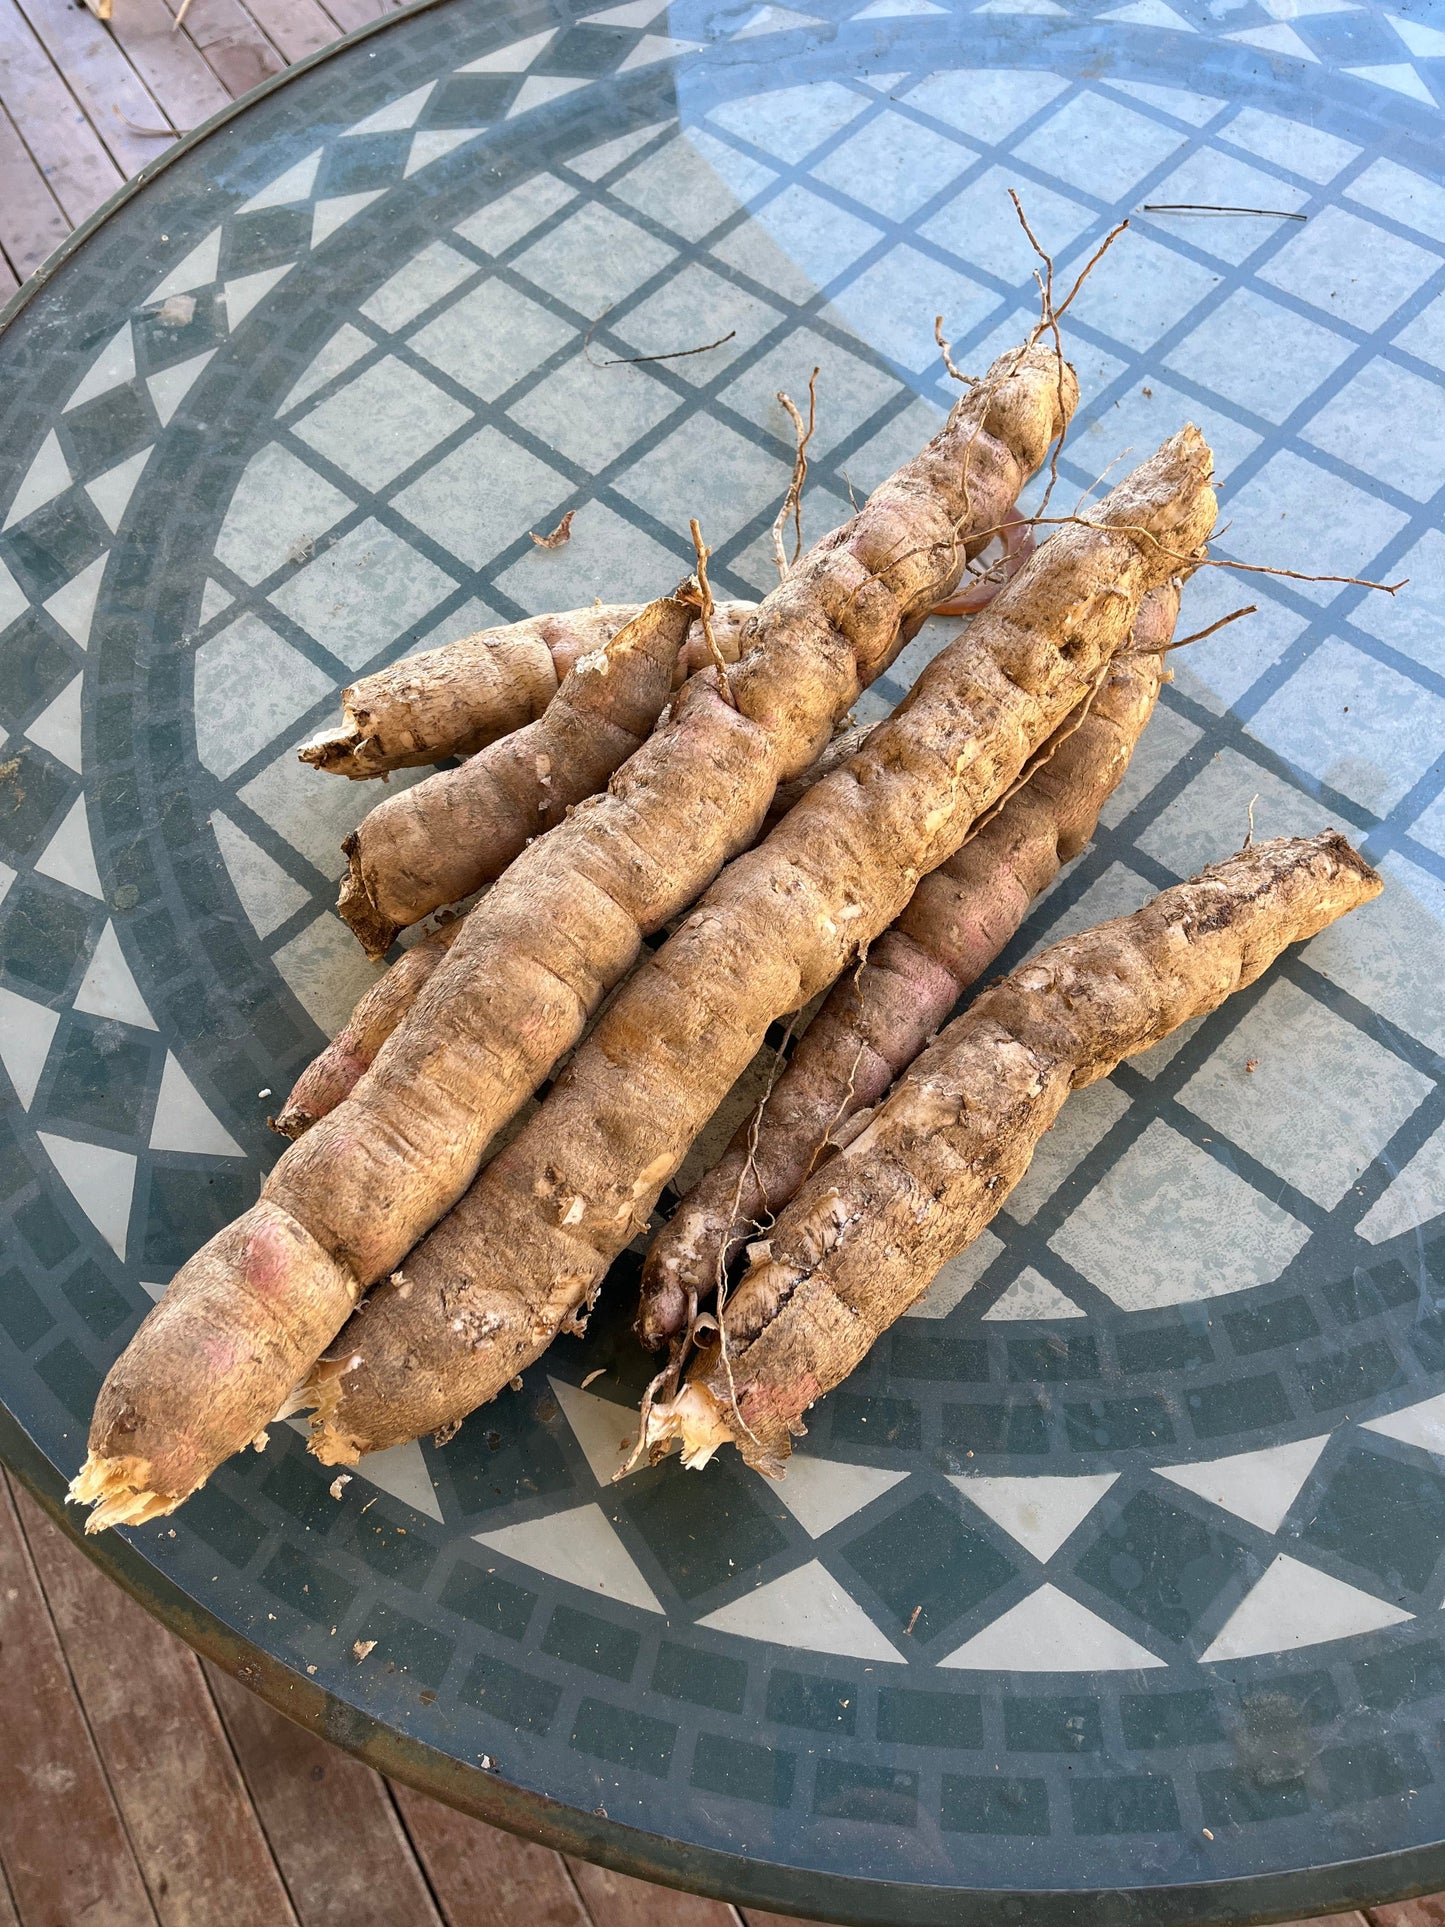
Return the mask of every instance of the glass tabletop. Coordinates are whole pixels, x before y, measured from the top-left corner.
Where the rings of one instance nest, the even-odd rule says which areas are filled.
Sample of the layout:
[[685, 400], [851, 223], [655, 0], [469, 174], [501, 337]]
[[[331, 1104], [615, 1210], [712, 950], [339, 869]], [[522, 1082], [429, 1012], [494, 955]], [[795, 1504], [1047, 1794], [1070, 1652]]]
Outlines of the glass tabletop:
[[[1063, 506], [1194, 419], [1214, 445], [1226, 520], [1217, 553], [1312, 574], [1411, 578], [1404, 593], [1208, 571], [1187, 590], [1182, 632], [1253, 600], [1259, 613], [1187, 649], [1091, 848], [1039, 902], [1004, 961], [1154, 894], [1255, 834], [1346, 828], [1385, 873], [1386, 892], [1211, 1017], [1072, 1100], [1002, 1214], [811, 1420], [786, 1480], [668, 1462], [611, 1482], [649, 1365], [629, 1336], [638, 1258], [619, 1262], [586, 1338], [566, 1338], [452, 1439], [377, 1454], [341, 1494], [286, 1424], [171, 1518], [89, 1548], [157, 1610], [299, 1718], [477, 1812], [636, 1871], [775, 1906], [870, 1921], [1216, 1919], [1317, 1912], [1444, 1882], [1445, 1589], [1445, 802], [1445, 195], [1438, 169], [1445, 19], [1338, 0], [892, 0], [507, 8], [447, 0], [411, 10], [268, 88], [129, 189], [12, 308], [0, 347], [0, 1055], [5, 1071], [0, 1363], [5, 1453], [52, 1499], [77, 1465], [100, 1377], [179, 1263], [251, 1200], [280, 1147], [265, 1116], [374, 974], [332, 909], [343, 837], [381, 792], [308, 771], [294, 757], [359, 672], [491, 622], [670, 587], [701, 518], [718, 592], [756, 597], [776, 580], [769, 530], [792, 467], [792, 429], [777, 397], [821, 373], [804, 532], [819, 535], [927, 438], [951, 402], [933, 317], [975, 372], [1033, 322], [1033, 261], [1008, 186], [1069, 278], [1119, 218], [1132, 223], [1070, 310], [1067, 344], [1084, 396], [1062, 460]], [[858, 707], [885, 715], [952, 628], [932, 622]], [[575, 509], [570, 543], [532, 542]]]

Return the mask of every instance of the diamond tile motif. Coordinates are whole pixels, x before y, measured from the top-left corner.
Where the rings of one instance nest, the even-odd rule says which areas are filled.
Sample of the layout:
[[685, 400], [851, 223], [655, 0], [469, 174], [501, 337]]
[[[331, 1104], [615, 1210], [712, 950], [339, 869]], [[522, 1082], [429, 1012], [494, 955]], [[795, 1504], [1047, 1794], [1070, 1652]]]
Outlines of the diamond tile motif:
[[456, 232], [475, 246], [490, 254], [499, 255], [576, 196], [576, 189], [545, 173], [536, 175], [457, 225]]
[[638, 226], [594, 202], [581, 208], [521, 253], [513, 263], [519, 273], [591, 322], [670, 264], [674, 251]]
[[648, 511], [664, 526], [678, 523], [680, 502], [692, 504], [712, 544], [725, 539], [767, 506], [781, 500], [791, 472], [791, 465], [743, 438], [720, 421], [690, 422], [674, 431], [616, 483], [619, 490]]
[[1014, 1578], [1015, 1567], [985, 1537], [964, 1522], [959, 1511], [931, 1492], [911, 1502], [847, 1544], [840, 1556], [897, 1616], [898, 1631], [913, 1620], [913, 1635], [921, 1644], [962, 1614], [973, 1609]]
[[1421, 501], [1429, 500], [1441, 485], [1442, 475], [1437, 449], [1445, 431], [1445, 387], [1407, 372], [1396, 364], [1377, 359], [1366, 366], [1313, 417], [1304, 433], [1310, 443]]
[[336, 524], [353, 507], [349, 499], [288, 450], [272, 442], [249, 460], [233, 494], [214, 547], [218, 559], [248, 584], [255, 585], [281, 567], [297, 549], [303, 549]]
[[[1213, 146], [1195, 151], [1151, 191], [1150, 199], [1168, 204], [1212, 204], [1297, 211], [1309, 197], [1307, 191]], [[1239, 264], [1283, 231], [1285, 224], [1252, 217], [1157, 217], [1155, 223], [1205, 252], [1230, 263]]]
[[1286, 1555], [1280, 1554], [1232, 1614], [1200, 1658], [1206, 1663], [1238, 1659], [1261, 1653], [1285, 1652], [1371, 1631], [1411, 1619], [1410, 1614]]
[[219, 777], [228, 777], [331, 689], [333, 683], [258, 617], [247, 612], [195, 650], [194, 680], [197, 750], [202, 762]]
[[1410, 588], [1403, 596], [1391, 597], [1375, 594], [1365, 596], [1350, 617], [1354, 625], [1374, 635], [1405, 656], [1438, 673], [1445, 669], [1445, 535], [1437, 529], [1427, 529], [1418, 542], [1399, 559], [1399, 574], [1409, 578]]
[[1445, 1125], [1436, 1130], [1358, 1223], [1359, 1234], [1376, 1244], [1424, 1224], [1445, 1212]]
[[[1155, 1120], [1049, 1239], [1050, 1246], [1124, 1310], [1142, 1310], [1203, 1300], [1271, 1281], [1302, 1246], [1307, 1234], [1304, 1226], [1160, 1120]], [[1161, 1222], [1173, 1227], [1166, 1247], [1154, 1236], [1150, 1227]]]
[[[1219, 552], [1239, 560], [1263, 561], [1314, 576], [1369, 573], [1370, 561], [1401, 527], [1405, 518], [1389, 505], [1317, 465], [1283, 449], [1231, 498], [1229, 530], [1217, 544]], [[1292, 582], [1294, 591], [1322, 605], [1340, 594], [1337, 583], [1325, 582]], [[1350, 557], [1351, 567], [1338, 567], [1342, 556]]]
[[886, 112], [870, 120], [835, 147], [811, 169], [813, 177], [892, 220], [904, 220], [977, 159], [973, 150], [895, 113]]
[[270, 596], [271, 602], [354, 672], [384, 648], [396, 643], [457, 585], [398, 535], [369, 518], [302, 568]]
[[1368, 809], [1384, 814], [1417, 781], [1436, 758], [1445, 722], [1445, 702], [1391, 668], [1373, 661], [1347, 643], [1332, 639], [1322, 644], [1255, 716], [1250, 732], [1276, 751]]
[[999, 144], [1066, 90], [1068, 83], [1053, 73], [1035, 70], [986, 67], [940, 72], [931, 75], [906, 93], [909, 104], [984, 144]]
[[773, 173], [698, 130], [688, 130], [645, 158], [619, 180], [613, 190], [617, 197], [689, 241], [698, 241], [738, 210], [740, 194], [754, 193], [773, 180]]
[[1199, 773], [1159, 815], [1139, 840], [1139, 847], [1183, 881], [1226, 852], [1219, 825], [1240, 824], [1238, 844], [1247, 832], [1250, 805], [1253, 800], [1256, 835], [1261, 839], [1287, 835], [1314, 835], [1331, 824], [1331, 814], [1314, 800], [1232, 749], [1226, 749], [1205, 763]]
[[896, 246], [834, 296], [833, 306], [859, 338], [904, 367], [920, 373], [939, 360], [931, 317], [941, 313], [949, 330], [961, 335], [983, 322], [999, 305], [996, 296], [976, 282], [906, 246]]
[[625, 520], [604, 503], [591, 502], [573, 525], [570, 541], [556, 552], [532, 548], [496, 577], [497, 588], [523, 607], [562, 609], [584, 606], [599, 594], [606, 601], [645, 601], [657, 594], [659, 584], [669, 586], [685, 573], [692, 550], [685, 530], [679, 530], [669, 549], [631, 522]]
[[1329, 1433], [1319, 1436], [1199, 1463], [1154, 1468], [1158, 1475], [1272, 1534], [1278, 1531], [1329, 1441]]
[[1023, 1477], [1011, 1476], [949, 1475], [951, 1484], [1037, 1559], [1046, 1562], [1056, 1554], [1115, 1483], [1118, 1473], [1058, 1477], [1043, 1475]]
[[820, 1562], [815, 1559], [702, 1617], [697, 1624], [711, 1629], [769, 1641], [782, 1646], [874, 1661], [902, 1661], [903, 1657]]
[[293, 425], [294, 434], [368, 489], [382, 488], [469, 420], [468, 410], [408, 366], [389, 354]]
[[712, 381], [780, 322], [779, 312], [696, 261], [676, 272], [659, 291], [628, 311], [625, 317], [607, 323], [607, 331], [628, 349], [644, 355], [674, 354], [680, 346], [696, 345], [696, 315], [706, 313], [718, 345], [705, 353], [671, 363], [674, 374], [698, 386]]
[[1301, 1542], [1319, 1552], [1334, 1555], [1372, 1578], [1397, 1601], [1403, 1591], [1429, 1595], [1432, 1606], [1440, 1596], [1433, 1577], [1445, 1547], [1445, 1482], [1433, 1467], [1401, 1460], [1360, 1444], [1341, 1454], [1301, 1529]]
[[1235, 1585], [1245, 1569], [1244, 1549], [1228, 1534], [1205, 1526], [1193, 1515], [1149, 1492], [1137, 1493], [1075, 1566], [1076, 1575], [1106, 1598], [1115, 1601], [1165, 1637], [1183, 1641], [1227, 1586]]
[[613, 1599], [660, 1614], [663, 1608], [599, 1505], [587, 1504], [546, 1518], [474, 1535], [476, 1541], [517, 1561]]
[[1330, 182], [1361, 151], [1357, 145], [1317, 128], [1248, 106], [1234, 115], [1222, 132], [1222, 139], [1320, 185]]
[[937, 1663], [943, 1668], [1015, 1673], [1098, 1672], [1155, 1668], [1166, 1664], [1145, 1647], [1048, 1582]]
[[786, 440], [792, 439], [792, 426], [776, 398], [778, 389], [791, 394], [802, 406], [811, 369], [819, 368], [819, 392], [827, 397], [826, 411], [820, 407], [812, 449], [823, 453], [848, 436], [887, 403], [901, 398], [905, 392], [893, 378], [809, 328], [797, 329], [749, 365], [744, 373], [722, 391], [723, 402]]
[[1402, 1030], [1438, 1051], [1445, 1050], [1445, 990], [1438, 967], [1440, 935], [1445, 926], [1445, 884], [1399, 856], [1390, 856], [1380, 866], [1388, 887], [1379, 899], [1311, 941], [1303, 953], [1310, 964]]
[[1083, 321], [1135, 349], [1150, 346], [1200, 304], [1219, 283], [1219, 275], [1139, 232], [1132, 231], [1117, 244], [1127, 251], [1118, 275], [1110, 275], [1105, 267], [1088, 281], [1074, 304], [1073, 312]]
[[623, 366], [597, 367], [587, 357], [577, 354], [526, 392], [509, 410], [510, 415], [539, 439], [591, 473], [600, 471], [679, 407], [676, 396], [643, 368]]
[[1352, 353], [1349, 339], [1247, 288], [1236, 290], [1164, 359], [1172, 368], [1272, 422], [1281, 423]]
[[536, 527], [541, 533], [552, 526], [558, 504], [571, 492], [571, 485], [559, 473], [488, 425], [429, 469], [392, 499], [395, 508], [469, 567], [478, 568], [512, 541]]
[[865, 98], [835, 83], [826, 81], [803, 86], [786, 88], [728, 103], [713, 109], [709, 117], [713, 123], [786, 162], [795, 164], [866, 110]]
[[493, 400], [575, 337], [575, 331], [565, 322], [500, 281], [487, 281], [461, 298], [411, 336], [409, 346], [450, 377], [485, 400]]
[[434, 305], [476, 272], [474, 264], [444, 242], [433, 243], [395, 273], [361, 307], [360, 312], [388, 332], [394, 332]]
[[[919, 232], [957, 257], [962, 264], [980, 267], [1008, 284], [1027, 284], [1037, 262], [1006, 192], [1014, 182], [1009, 170], [994, 166], [969, 183], [919, 227]], [[1025, 199], [1030, 222], [1049, 250], [1060, 256], [1096, 218], [1087, 208], [1059, 193], [1030, 182]]]
[[1014, 146], [1019, 157], [1050, 175], [1108, 201], [1117, 201], [1161, 165], [1182, 144], [1184, 135], [1088, 89], [1067, 102], [1039, 128]]
[[1009, 1215], [1019, 1222], [1028, 1222], [1129, 1107], [1128, 1099], [1109, 1080], [1102, 1080], [1071, 1096], [1051, 1130], [1042, 1139], [1024, 1176], [1005, 1202]]
[[1180, 1099], [1199, 1116], [1319, 1204], [1336, 1204], [1433, 1087], [1432, 1081], [1283, 978], [1236, 1025], [1229, 1038], [1184, 1085]]
[[1330, 315], [1367, 330], [1379, 327], [1435, 271], [1439, 261], [1424, 249], [1338, 207], [1328, 207], [1317, 214], [1258, 270], [1261, 278]]

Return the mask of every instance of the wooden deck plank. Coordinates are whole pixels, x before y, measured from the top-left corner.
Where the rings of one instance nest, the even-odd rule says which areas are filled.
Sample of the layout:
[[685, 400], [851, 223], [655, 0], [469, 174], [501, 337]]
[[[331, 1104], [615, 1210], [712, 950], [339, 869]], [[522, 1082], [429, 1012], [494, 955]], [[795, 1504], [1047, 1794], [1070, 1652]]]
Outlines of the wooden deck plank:
[[703, 1897], [660, 1888], [641, 1880], [571, 1858], [567, 1863], [596, 1927], [739, 1927], [739, 1915], [732, 1906]]
[[296, 61], [338, 39], [340, 30], [316, 0], [247, 0], [247, 9], [288, 63]]
[[78, 226], [121, 185], [124, 175], [107, 148], [100, 141], [82, 109], [13, 0], [0, 0], [0, 98], [69, 222]]
[[326, 10], [342, 33], [349, 32], [376, 19], [393, 10], [386, 0], [322, 0]]
[[752, 1908], [746, 1908], [741, 1911], [741, 1917], [746, 1927], [824, 1927], [824, 1923], [817, 1922], [799, 1917], [784, 1916]]
[[17, 1495], [21, 1523], [97, 1747], [162, 1927], [297, 1927], [284, 1886], [228, 1745], [196, 1655], [108, 1579], [22, 1493]]
[[9, 1887], [2, 1870], [0, 1870], [0, 1927], [21, 1927], [10, 1892]]
[[4, 1744], [0, 1748], [0, 1852], [20, 1920], [30, 1927], [155, 1927], [156, 1918], [75, 1692], [58, 1635], [24, 1539], [6, 1478], [0, 1473], [0, 1702], [5, 1708]]
[[63, 240], [71, 227], [7, 113], [0, 106], [0, 250], [19, 279], [28, 276]]
[[163, 109], [104, 26], [84, 8], [74, 6], [70, 0], [19, 0], [21, 10], [79, 101], [100, 139], [127, 176], [164, 151], [168, 141], [134, 132], [125, 122], [141, 128], [164, 128], [170, 124]]
[[[1405, 1902], [1373, 1907], [1366, 1910], [1364, 1918], [1368, 1927], [1441, 1927], [1445, 1922], [1445, 1894], [1438, 1894]], [[1352, 1923], [1361, 1920], [1360, 1914], [1345, 1917]]]
[[[230, 96], [238, 97], [284, 67], [287, 62], [249, 12], [236, 0], [195, 0], [187, 14], [184, 29]], [[164, 0], [174, 15], [182, 0]]]
[[188, 131], [228, 104], [230, 97], [188, 34], [174, 32], [174, 18], [162, 0], [115, 0], [111, 28], [114, 37], [179, 133]]
[[[530, 1843], [451, 1810], [397, 1783], [392, 1788], [410, 1838], [426, 1871], [447, 1927], [498, 1927], [498, 1922], [526, 1922], [528, 1927], [594, 1927], [559, 1854]], [[660, 1914], [653, 1927], [662, 1927]]]
[[441, 1927], [425, 1879], [383, 1781], [366, 1766], [283, 1717], [220, 1670], [207, 1665], [206, 1673], [258, 1814], [286, 1881], [301, 1927]]

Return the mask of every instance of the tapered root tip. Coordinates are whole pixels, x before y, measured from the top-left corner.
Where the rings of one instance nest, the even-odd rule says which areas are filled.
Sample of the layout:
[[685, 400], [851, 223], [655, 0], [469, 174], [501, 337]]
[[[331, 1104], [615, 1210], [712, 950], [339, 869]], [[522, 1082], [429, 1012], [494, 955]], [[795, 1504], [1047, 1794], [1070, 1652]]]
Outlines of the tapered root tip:
[[686, 1469], [702, 1469], [720, 1446], [736, 1440], [734, 1432], [717, 1400], [703, 1385], [689, 1383], [672, 1399], [654, 1406], [649, 1414], [643, 1443], [645, 1448], [660, 1447], [665, 1452], [675, 1443], [680, 1444], [683, 1464]]
[[146, 1484], [150, 1469], [148, 1461], [129, 1457], [115, 1458], [91, 1453], [67, 1492], [67, 1503], [87, 1504], [93, 1508], [84, 1528], [87, 1534], [95, 1534], [113, 1526], [142, 1524], [172, 1512], [188, 1494], [168, 1495], [156, 1492]]
[[293, 1141], [299, 1138], [317, 1121], [315, 1116], [302, 1107], [286, 1107], [276, 1117], [266, 1120], [273, 1131]]

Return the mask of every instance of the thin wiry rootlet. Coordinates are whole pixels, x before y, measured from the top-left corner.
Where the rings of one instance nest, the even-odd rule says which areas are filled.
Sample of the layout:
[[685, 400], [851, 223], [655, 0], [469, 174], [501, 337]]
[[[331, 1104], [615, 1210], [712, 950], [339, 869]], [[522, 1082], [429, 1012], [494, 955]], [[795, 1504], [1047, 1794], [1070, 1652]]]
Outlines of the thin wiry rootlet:
[[664, 723], [615, 775], [608, 789], [524, 850], [473, 912], [408, 1013], [348, 1098], [289, 1147], [268, 1177], [259, 1202], [185, 1264], [109, 1374], [96, 1403], [88, 1457], [70, 1496], [95, 1505], [87, 1527], [139, 1522], [170, 1510], [263, 1428], [341, 1326], [366, 1286], [387, 1275], [469, 1185], [491, 1140], [580, 1035], [606, 993], [635, 963], [644, 936], [685, 910], [730, 857], [753, 842], [777, 787], [814, 762], [840, 717], [956, 583], [967, 561], [984, 547], [1071, 413], [1078, 387], [1053, 350], [1033, 343], [1000, 360], [917, 458], [879, 488], [854, 518], [810, 550], [746, 623], [742, 657], [721, 689], [716, 669], [690, 677]]
[[878, 1336], [924, 1292], [942, 1264], [967, 1246], [1001, 1207], [1068, 1096], [1255, 980], [1280, 953], [1381, 892], [1381, 879], [1336, 831], [1258, 844], [1157, 897], [1138, 912], [1064, 939], [991, 987], [925, 1051], [859, 1135], [799, 1191], [726, 1306], [718, 1339], [700, 1352], [677, 1399], [652, 1408], [646, 1442], [655, 1448], [680, 1443], [686, 1464], [699, 1466], [727, 1442], [758, 1470], [780, 1475], [807, 1407], [855, 1369]]
[[761, 844], [735, 861], [665, 945], [635, 972], [526, 1127], [490, 1164], [465, 1199], [407, 1261], [404, 1290], [382, 1290], [350, 1325], [305, 1392], [318, 1408], [313, 1449], [330, 1462], [449, 1426], [499, 1390], [584, 1310], [615, 1254], [638, 1232], [695, 1135], [757, 1050], [770, 1023], [823, 990], [902, 911], [922, 875], [942, 864], [1089, 692], [1129, 638], [1142, 599], [1193, 558], [1215, 521], [1210, 450], [1192, 427], [1174, 438], [1082, 521], [1060, 531], [960, 638], [931, 662], [904, 706], [842, 769], [815, 785]]
[[811, 1022], [759, 1114], [744, 1121], [724, 1156], [687, 1194], [646, 1255], [637, 1330], [652, 1349], [676, 1340], [719, 1285], [747, 1238], [766, 1226], [820, 1163], [832, 1139], [846, 1143], [851, 1119], [879, 1101], [947, 1017], [964, 989], [979, 978], [1013, 937], [1034, 899], [1091, 840], [1101, 808], [1123, 776], [1159, 692], [1182, 586], [1176, 577], [1144, 598], [1131, 638], [1086, 706], [1066, 721], [1025, 785], [945, 863], [922, 880], [899, 920], [872, 945], [862, 966], [843, 975]]

